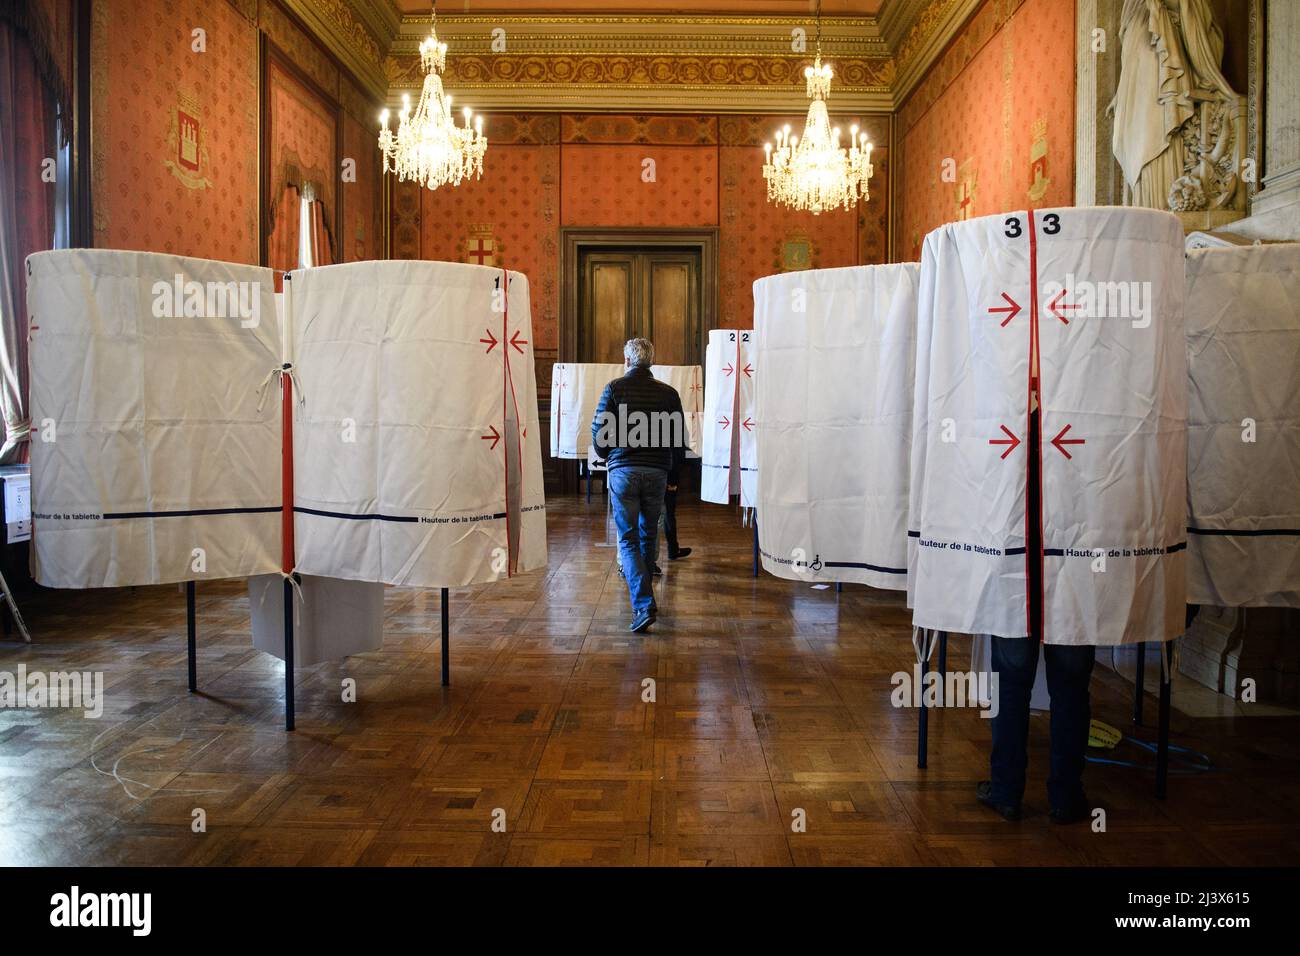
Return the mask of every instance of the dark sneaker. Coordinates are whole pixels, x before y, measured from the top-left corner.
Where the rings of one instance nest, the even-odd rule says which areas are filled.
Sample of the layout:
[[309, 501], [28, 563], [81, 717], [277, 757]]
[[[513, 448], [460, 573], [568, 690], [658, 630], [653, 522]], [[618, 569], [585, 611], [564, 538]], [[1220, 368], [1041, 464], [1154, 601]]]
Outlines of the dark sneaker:
[[1066, 807], [1052, 808], [1049, 813], [1050, 820], [1056, 824], [1067, 825], [1082, 822], [1090, 818], [1092, 811], [1085, 796], [1077, 802]]
[[686, 547], [678, 550], [677, 553], [668, 555], [670, 560], [680, 560], [689, 556], [692, 552], [692, 548]]
[[640, 633], [646, 631], [654, 621], [653, 615], [648, 611], [636, 616], [633, 621], [630, 630], [635, 633]]
[[977, 798], [978, 802], [992, 809], [1006, 820], [1014, 822], [1021, 819], [1022, 812], [1020, 804], [1003, 804], [994, 802], [992, 795], [992, 786], [990, 781], [982, 781], [977, 784]]

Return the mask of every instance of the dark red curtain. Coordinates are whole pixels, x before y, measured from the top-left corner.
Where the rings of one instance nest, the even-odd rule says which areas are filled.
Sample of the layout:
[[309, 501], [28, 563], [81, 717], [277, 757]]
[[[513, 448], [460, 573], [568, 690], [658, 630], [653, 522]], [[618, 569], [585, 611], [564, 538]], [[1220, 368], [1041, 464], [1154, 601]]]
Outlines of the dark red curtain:
[[311, 261], [314, 266], [333, 264], [329, 235], [324, 223], [323, 204], [318, 200], [312, 200], [309, 205], [311, 248]]
[[25, 259], [29, 254], [53, 247], [55, 185], [52, 178], [58, 149], [54, 136], [56, 100], [43, 79], [32, 45], [14, 24], [0, 17], [0, 333], [0, 409], [4, 417], [5, 436], [0, 462], [27, 461], [27, 408], [28, 382], [27, 357], [28, 324]]

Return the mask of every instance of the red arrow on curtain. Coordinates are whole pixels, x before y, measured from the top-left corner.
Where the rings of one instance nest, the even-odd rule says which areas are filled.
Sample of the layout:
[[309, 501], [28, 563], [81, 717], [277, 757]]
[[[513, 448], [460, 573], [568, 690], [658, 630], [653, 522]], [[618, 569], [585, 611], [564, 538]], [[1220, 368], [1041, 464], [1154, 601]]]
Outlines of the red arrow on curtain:
[[1004, 459], [1020, 444], [1020, 440], [1004, 425], [999, 426], [1008, 438], [1004, 439], [990, 439], [988, 444], [995, 445], [1006, 445], [1008, 446], [999, 458]]
[[1001, 296], [1009, 305], [1002, 307], [990, 307], [988, 310], [990, 314], [1001, 313], [1008, 313], [1006, 317], [999, 325], [1004, 328], [1020, 312], [1022, 307], [1011, 298], [1007, 293], [1003, 292]]

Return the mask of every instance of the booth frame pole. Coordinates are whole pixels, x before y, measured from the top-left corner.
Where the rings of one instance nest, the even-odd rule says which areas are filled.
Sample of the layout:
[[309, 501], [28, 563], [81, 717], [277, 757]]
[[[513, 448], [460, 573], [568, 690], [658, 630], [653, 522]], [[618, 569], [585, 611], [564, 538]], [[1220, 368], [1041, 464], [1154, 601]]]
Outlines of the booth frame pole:
[[753, 577], [757, 578], [759, 574], [760, 561], [759, 540], [757, 514], [756, 509], [753, 514]]
[[280, 371], [282, 394], [282, 554], [281, 566], [283, 582], [285, 696], [285, 731], [295, 730], [294, 669], [294, 599], [296, 556], [294, 532], [293, 405], [293, 367], [290, 357], [292, 350], [290, 335], [292, 310], [291, 306], [292, 296], [291, 273], [285, 272], [283, 285], [285, 321], [281, 330], [282, 365]]
[[947, 650], [948, 632], [940, 631], [938, 635], [939, 645], [938, 674], [939, 678], [938, 689], [938, 699], [943, 705], [947, 703], [944, 697], [946, 683], [947, 663]]
[[920, 681], [917, 690], [920, 709], [918, 723], [917, 769], [926, 769], [928, 760], [928, 709], [925, 703], [924, 684], [929, 665], [930, 636], [928, 630], [922, 629], [921, 633], [922, 637], [919, 670]]
[[196, 583], [188, 580], [185, 584], [186, 602], [187, 636], [187, 663], [188, 689], [192, 693], [197, 691], [196, 640]]
[[441, 680], [442, 686], [447, 687], [450, 683], [449, 650], [449, 588], [443, 587], [441, 591]]
[[1173, 640], [1160, 646], [1161, 662], [1161, 672], [1156, 769], [1156, 797], [1161, 800], [1166, 799], [1168, 771], [1173, 653]]
[[284, 637], [285, 708], [285, 731], [295, 731], [294, 664], [294, 598], [293, 581], [289, 575], [285, 575], [283, 579]]

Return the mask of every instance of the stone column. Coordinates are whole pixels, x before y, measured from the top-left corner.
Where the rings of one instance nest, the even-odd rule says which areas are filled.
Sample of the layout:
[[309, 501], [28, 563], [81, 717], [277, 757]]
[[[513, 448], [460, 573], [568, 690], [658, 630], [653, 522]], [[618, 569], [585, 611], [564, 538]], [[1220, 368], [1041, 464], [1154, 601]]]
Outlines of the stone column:
[[[1252, 84], [1260, 77], [1263, 82], [1263, 105], [1253, 117], [1256, 161], [1262, 175], [1250, 205], [1248, 218], [1230, 224], [1225, 230], [1251, 239], [1300, 241], [1300, 73], [1295, 69], [1300, 57], [1300, 4], [1292, 0], [1252, 0], [1250, 13], [1252, 57], [1252, 75]], [[1252, 104], [1259, 101], [1252, 95]]]

